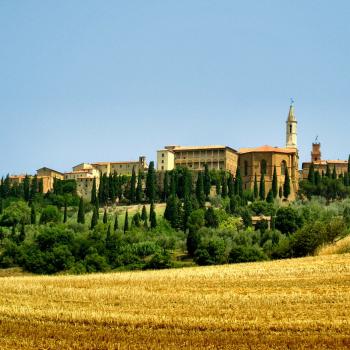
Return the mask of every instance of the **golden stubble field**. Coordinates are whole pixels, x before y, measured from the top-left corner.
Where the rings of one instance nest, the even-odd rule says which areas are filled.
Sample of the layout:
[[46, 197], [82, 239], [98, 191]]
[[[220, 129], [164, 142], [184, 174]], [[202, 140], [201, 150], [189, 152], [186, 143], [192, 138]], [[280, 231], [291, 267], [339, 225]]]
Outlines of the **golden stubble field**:
[[196, 349], [202, 348], [221, 349], [319, 349], [350, 348], [350, 254], [313, 257], [291, 260], [223, 266], [140, 272], [130, 272], [76, 276], [29, 276], [1, 277], [0, 282], [0, 349]]

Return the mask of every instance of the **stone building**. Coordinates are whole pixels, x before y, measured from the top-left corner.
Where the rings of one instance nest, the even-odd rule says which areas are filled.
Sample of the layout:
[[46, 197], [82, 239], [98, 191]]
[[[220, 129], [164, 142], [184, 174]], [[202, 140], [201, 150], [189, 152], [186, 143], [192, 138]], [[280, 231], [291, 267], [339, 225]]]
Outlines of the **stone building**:
[[110, 175], [115, 173], [119, 175], [123, 175], [130, 176], [134, 167], [137, 174], [139, 170], [143, 172], [147, 171], [148, 167], [146, 162], [146, 158], [144, 156], [140, 156], [138, 160], [133, 161], [115, 162], [98, 162], [90, 164], [99, 171], [101, 175], [104, 174]]
[[310, 167], [313, 162], [314, 170], [319, 172], [321, 176], [321, 174], [327, 172], [327, 165], [332, 173], [333, 172], [334, 167], [338, 176], [347, 172], [348, 170], [348, 161], [344, 160], [322, 160], [321, 153], [321, 144], [317, 142], [312, 144], [311, 158], [311, 162], [304, 162], [302, 165], [302, 178], [307, 180], [308, 176]]
[[[64, 174], [55, 170], [46, 167], [42, 167], [44, 168], [41, 168], [36, 171], [37, 179], [38, 181], [42, 181], [43, 187], [43, 193], [46, 193], [54, 189], [53, 188], [54, 179], [58, 179], [63, 180], [64, 178]], [[10, 180], [11, 184], [21, 184], [23, 181], [26, 175], [12, 175], [11, 177], [10, 175]], [[28, 175], [29, 179], [33, 179], [33, 175]]]
[[243, 188], [247, 190], [253, 190], [254, 186], [254, 179], [256, 174], [258, 183], [259, 183], [262, 173], [264, 173], [265, 179], [265, 187], [266, 195], [271, 188], [274, 169], [276, 166], [278, 185], [278, 187], [283, 186], [285, 179], [285, 174], [287, 167], [291, 182], [291, 193], [289, 199], [294, 199], [298, 190], [299, 175], [298, 166], [297, 133], [297, 121], [294, 112], [294, 107], [291, 103], [286, 123], [286, 146], [283, 148], [268, 146], [269, 145], [253, 148], [243, 148], [239, 150], [239, 163], [243, 184]]
[[157, 171], [166, 171], [171, 170], [178, 166], [183, 166], [195, 171], [199, 171], [204, 169], [205, 163], [211, 169], [223, 170], [235, 174], [236, 172], [238, 161], [238, 155], [237, 151], [230, 147], [226, 146], [167, 146], [163, 149], [157, 151]]

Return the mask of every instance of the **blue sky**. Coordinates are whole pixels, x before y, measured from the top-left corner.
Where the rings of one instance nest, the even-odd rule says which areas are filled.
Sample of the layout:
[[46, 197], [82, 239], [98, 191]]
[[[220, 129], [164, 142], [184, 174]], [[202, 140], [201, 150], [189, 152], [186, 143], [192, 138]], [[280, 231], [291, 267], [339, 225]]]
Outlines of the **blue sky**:
[[192, 0], [106, 1], [77, 0], [73, 1], [0, 0], [0, 174], [33, 172], [43, 165], [63, 171], [80, 162], [109, 161], [136, 159], [142, 154], [149, 160], [155, 159], [156, 150], [167, 144], [194, 145], [225, 144], [235, 148], [265, 145], [283, 146], [285, 142], [285, 125], [290, 99], [294, 98], [299, 131], [298, 138], [301, 162], [309, 159], [312, 140], [319, 134], [324, 158], [347, 159], [350, 149], [349, 127], [350, 75], [350, 2], [314, 0], [274, 1]]

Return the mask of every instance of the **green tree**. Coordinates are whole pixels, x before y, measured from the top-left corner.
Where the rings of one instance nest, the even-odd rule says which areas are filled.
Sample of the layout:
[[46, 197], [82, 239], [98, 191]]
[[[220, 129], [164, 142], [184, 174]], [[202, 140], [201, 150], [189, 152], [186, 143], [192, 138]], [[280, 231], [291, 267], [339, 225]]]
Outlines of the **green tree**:
[[30, 197], [30, 179], [28, 175], [25, 175], [25, 177], [23, 181], [23, 183], [24, 197], [25, 201], [29, 201]]
[[50, 205], [49, 205], [42, 211], [40, 219], [40, 224], [55, 223], [60, 223], [62, 219], [61, 214], [61, 213], [56, 206]]
[[154, 163], [152, 160], [149, 165], [149, 166], [146, 179], [146, 195], [150, 203], [154, 202], [156, 198], [156, 176], [154, 167]]
[[128, 231], [129, 231], [129, 224], [128, 215], [128, 211], [127, 209], [125, 213], [124, 228], [124, 233]]
[[30, 188], [30, 200], [33, 200], [38, 191], [38, 182], [37, 175], [34, 175], [34, 176], [31, 181]]
[[278, 184], [277, 173], [276, 166], [274, 166], [274, 169], [272, 183], [272, 192], [273, 198], [276, 198], [278, 194]]
[[99, 215], [98, 210], [99, 212], [98, 206], [95, 205], [94, 207], [92, 216], [91, 221], [90, 229], [93, 230], [97, 224], [98, 222]]
[[222, 174], [222, 185], [221, 183], [222, 191], [222, 197], [225, 198], [226, 198], [228, 193], [227, 184], [227, 180], [226, 173]]
[[258, 187], [257, 176], [255, 172], [254, 181], [254, 189], [253, 196], [254, 194], [254, 199], [257, 200], [259, 196], [259, 191]]
[[289, 174], [288, 167], [286, 167], [285, 176], [285, 180], [283, 188], [283, 195], [287, 200], [291, 192], [290, 183], [290, 179]]
[[142, 179], [142, 173], [139, 169], [137, 181], [136, 194], [136, 201], [137, 203], [141, 203], [143, 199]]
[[175, 196], [171, 195], [168, 199], [166, 207], [164, 214], [164, 218], [168, 221], [169, 221], [171, 225], [173, 228], [177, 228], [180, 226], [179, 207], [179, 201], [177, 197], [178, 196]]
[[1, 198], [0, 198], [0, 216], [3, 212], [3, 205], [4, 207], [3, 203], [3, 199]]
[[155, 228], [157, 225], [156, 213], [155, 210], [154, 205], [155, 204], [151, 203], [150, 208], [150, 226], [151, 228]]
[[227, 185], [228, 183], [228, 195], [231, 199], [234, 194], [234, 180], [232, 174], [230, 173], [229, 175]]
[[205, 212], [205, 226], [208, 227], [217, 228], [219, 225], [219, 220], [217, 215], [212, 207], [209, 207]]
[[184, 204], [183, 209], [184, 210], [183, 215], [183, 221], [182, 228], [185, 233], [188, 227], [188, 220], [191, 214], [193, 209], [192, 205], [192, 201], [190, 196], [186, 196], [184, 200]]
[[312, 162], [309, 169], [308, 177], [308, 181], [312, 184], [314, 185], [315, 183], [315, 176], [314, 163]]
[[132, 172], [131, 180], [130, 181], [129, 198], [131, 203], [135, 203], [136, 199], [136, 178], [135, 167], [133, 167]]
[[205, 205], [205, 196], [204, 191], [203, 176], [202, 172], [199, 172], [198, 175], [196, 185], [196, 197], [200, 207], [204, 207]]
[[283, 195], [283, 189], [281, 185], [279, 188], [279, 198], [282, 199]]
[[332, 179], [335, 179], [333, 180], [337, 179], [337, 177], [336, 168], [334, 164], [332, 175]]
[[266, 201], [269, 203], [273, 203], [274, 199], [274, 196], [272, 190], [273, 189], [269, 190], [268, 194], [266, 198]]
[[331, 173], [330, 168], [328, 163], [327, 162], [326, 172], [325, 176], [329, 178], [331, 178]]
[[265, 200], [266, 195], [265, 192], [265, 176], [263, 171], [260, 178], [260, 181], [259, 196], [261, 200]]
[[208, 164], [205, 164], [204, 173], [204, 193], [207, 201], [209, 198], [211, 186], [211, 179]]
[[170, 189], [169, 176], [169, 172], [167, 171], [166, 170], [164, 174], [163, 187], [163, 201], [167, 201], [167, 199], [170, 194]]
[[241, 197], [242, 199], [243, 195], [243, 186], [241, 174], [240, 169], [238, 166], [236, 171], [235, 186], [235, 194]]
[[67, 221], [67, 201], [65, 201], [64, 204], [64, 212], [63, 223], [66, 223]]
[[96, 183], [96, 179], [94, 176], [93, 182], [91, 194], [91, 204], [96, 204], [97, 198], [97, 192]]
[[107, 224], [108, 220], [107, 212], [106, 208], [104, 209], [103, 222], [105, 224]]
[[143, 221], [147, 221], [148, 220], [148, 216], [146, 207], [147, 206], [143, 205], [141, 214], [141, 218]]
[[79, 204], [77, 219], [77, 222], [83, 224], [85, 223], [85, 211], [83, 198], [81, 196]]
[[116, 211], [115, 215], [114, 226], [114, 231], [117, 231], [119, 227], [118, 220], [118, 214]]
[[35, 207], [32, 203], [31, 208], [31, 216], [30, 223], [33, 225], [37, 224], [36, 223], [36, 214]]

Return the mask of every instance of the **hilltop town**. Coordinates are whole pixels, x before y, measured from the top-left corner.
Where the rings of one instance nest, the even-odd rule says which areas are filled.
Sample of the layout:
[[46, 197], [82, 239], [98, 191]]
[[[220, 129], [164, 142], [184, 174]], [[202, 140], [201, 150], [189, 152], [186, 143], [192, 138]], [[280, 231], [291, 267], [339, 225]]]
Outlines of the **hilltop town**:
[[[297, 197], [300, 179], [308, 179], [311, 164], [315, 171], [326, 173], [328, 168], [339, 176], [346, 174], [348, 170], [348, 160], [325, 160], [321, 158], [321, 143], [313, 143], [310, 162], [304, 162], [299, 170], [299, 161], [297, 135], [297, 120], [293, 105], [291, 103], [286, 122], [286, 144], [282, 147], [275, 147], [268, 145], [259, 146], [254, 148], [242, 148], [236, 150], [229, 146], [216, 145], [198, 146], [180, 146], [176, 145], [166, 146], [156, 152], [156, 169], [160, 176], [166, 172], [171, 171], [177, 167], [184, 167], [195, 173], [203, 171], [206, 165], [209, 170], [215, 170], [228, 173], [235, 177], [239, 167], [242, 180], [243, 190], [254, 191], [254, 183], [260, 183], [262, 175], [264, 178], [266, 195], [272, 188], [274, 169], [277, 176], [278, 190], [282, 191], [286, 173], [290, 178], [290, 193], [287, 197], [290, 201]], [[35, 177], [41, 184], [43, 193], [53, 192], [55, 180], [75, 180], [77, 194], [89, 201], [94, 185], [98, 191], [103, 174], [108, 177], [114, 175], [132, 177], [132, 172], [146, 174], [148, 170], [148, 165], [144, 156], [139, 156], [137, 161], [116, 161], [83, 163], [73, 166], [71, 172], [63, 173], [45, 166], [37, 170]], [[9, 177], [12, 184], [22, 184], [27, 175], [13, 175]], [[33, 178], [33, 174], [28, 177]]]

